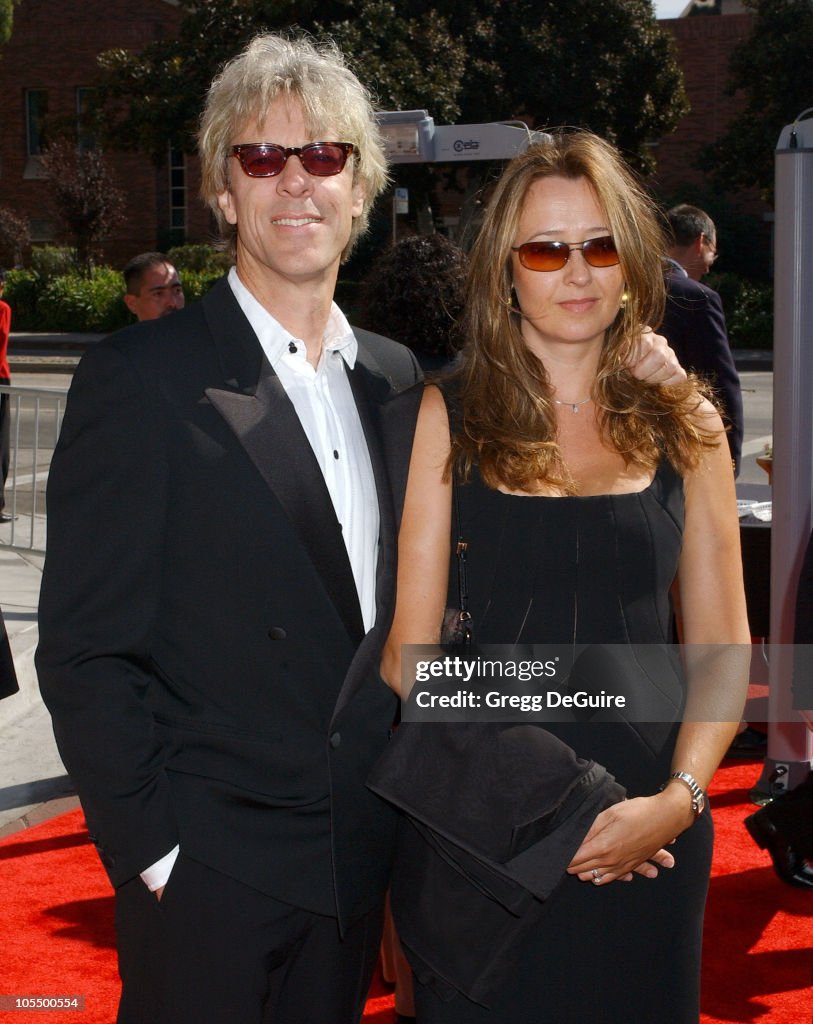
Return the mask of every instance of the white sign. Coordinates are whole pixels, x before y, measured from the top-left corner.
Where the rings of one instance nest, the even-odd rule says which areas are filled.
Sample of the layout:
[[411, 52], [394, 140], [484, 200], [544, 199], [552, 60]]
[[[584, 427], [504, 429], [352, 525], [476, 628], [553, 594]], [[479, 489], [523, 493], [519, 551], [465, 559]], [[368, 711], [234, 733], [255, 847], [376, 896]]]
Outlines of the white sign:
[[399, 187], [394, 189], [394, 202], [396, 215], [405, 215], [409, 213], [408, 193], [408, 189]]

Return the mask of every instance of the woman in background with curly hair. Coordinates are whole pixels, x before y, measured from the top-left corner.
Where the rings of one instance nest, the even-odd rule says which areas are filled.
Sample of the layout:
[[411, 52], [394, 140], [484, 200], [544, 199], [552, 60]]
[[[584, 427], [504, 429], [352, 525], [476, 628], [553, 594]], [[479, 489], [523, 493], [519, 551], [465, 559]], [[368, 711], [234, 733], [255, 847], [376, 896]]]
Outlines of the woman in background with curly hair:
[[[741, 574], [734, 482], [720, 416], [691, 380], [667, 388], [638, 381], [624, 368], [642, 323], [659, 323], [664, 301], [661, 234], [651, 203], [615, 149], [588, 132], [569, 132], [532, 147], [509, 164], [493, 193], [471, 258], [463, 327], [463, 362], [444, 391], [427, 387], [416, 435], [399, 544], [398, 603], [381, 670], [389, 684], [399, 687], [401, 644], [437, 644], [445, 605], [457, 604], [457, 577], [449, 571], [453, 475], [467, 551], [468, 600], [479, 644], [630, 645], [665, 654], [634, 681], [656, 697], [674, 685], [678, 710], [671, 721], [549, 722], [544, 728], [585, 762], [601, 765], [625, 788], [627, 799], [597, 813], [535, 923], [511, 953], [501, 985], [476, 1000], [450, 987], [445, 963], [422, 958], [421, 930], [434, 922], [416, 920], [405, 892], [418, 889], [436, 852], [406, 827], [393, 888], [396, 921], [417, 973], [417, 1007], [420, 1024], [630, 1024], [697, 1024], [703, 910], [710, 870], [712, 827], [703, 793], [735, 732], [745, 693], [749, 639]], [[669, 661], [673, 583], [681, 596], [686, 678]], [[431, 898], [436, 922], [466, 913], [466, 907], [439, 890]], [[703, 656], [713, 644], [730, 653], [708, 673]], [[504, 799], [498, 768], [492, 804]], [[475, 920], [465, 941], [477, 942]]]

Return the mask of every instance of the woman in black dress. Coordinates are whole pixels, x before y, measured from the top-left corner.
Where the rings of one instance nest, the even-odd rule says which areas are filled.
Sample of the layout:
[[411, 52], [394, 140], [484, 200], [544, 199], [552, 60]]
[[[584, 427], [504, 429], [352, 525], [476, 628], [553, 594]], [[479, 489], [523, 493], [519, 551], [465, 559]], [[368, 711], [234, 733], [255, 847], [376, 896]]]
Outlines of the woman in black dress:
[[[546, 723], [546, 739], [570, 747], [582, 764], [603, 766], [625, 790], [627, 798], [599, 812], [575, 847], [559, 883], [509, 949], [491, 987], [455, 983], [469, 944], [481, 955], [477, 920], [466, 899], [437, 883], [450, 863], [449, 847], [407, 830], [396, 863], [393, 897], [396, 921], [416, 971], [418, 1020], [423, 1024], [693, 1024], [698, 1020], [700, 942], [713, 830], [703, 794], [737, 727], [746, 687], [749, 639], [741, 574], [734, 482], [720, 417], [691, 381], [667, 388], [635, 381], [623, 366], [642, 323], [658, 323], [663, 306], [662, 241], [653, 207], [615, 150], [588, 132], [569, 132], [533, 147], [510, 163], [493, 192], [471, 260], [464, 329], [464, 363], [445, 395], [427, 387], [415, 440], [400, 538], [397, 610], [381, 671], [391, 686], [400, 684], [401, 644], [437, 644], [444, 607], [459, 603], [456, 575], [449, 577], [453, 470], [458, 494], [460, 531], [467, 543], [467, 591], [478, 644], [630, 645], [642, 687], [658, 698], [676, 684], [670, 654], [673, 583], [679, 593], [686, 672], [673, 721], [613, 720]], [[456, 917], [467, 922], [447, 955], [430, 931]], [[494, 765], [496, 743], [487, 749], [495, 809], [502, 806], [505, 788]], [[441, 759], [434, 778], [445, 777]]]

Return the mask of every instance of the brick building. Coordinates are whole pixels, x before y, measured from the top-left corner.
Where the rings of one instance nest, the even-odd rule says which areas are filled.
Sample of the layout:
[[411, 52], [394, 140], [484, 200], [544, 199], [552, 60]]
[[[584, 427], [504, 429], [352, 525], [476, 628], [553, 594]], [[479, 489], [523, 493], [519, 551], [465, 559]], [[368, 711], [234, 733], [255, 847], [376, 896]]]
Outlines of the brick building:
[[[660, 191], [674, 193], [689, 184], [702, 184], [704, 175], [693, 166], [701, 150], [721, 136], [735, 115], [741, 111], [743, 104], [740, 96], [727, 94], [728, 66], [732, 50], [751, 33], [755, 15], [741, 12], [741, 5], [724, 6], [720, 16], [686, 16], [660, 22], [674, 37], [677, 47], [678, 64], [683, 72], [686, 91], [691, 107], [672, 134], [662, 139], [656, 149], [658, 169], [655, 181]], [[748, 196], [747, 202], [752, 206], [756, 196]]]
[[[56, 242], [56, 227], [48, 206], [48, 184], [42, 175], [39, 156], [49, 125], [76, 124], [81, 134], [81, 115], [97, 76], [96, 54], [117, 47], [138, 50], [155, 39], [173, 37], [183, 16], [176, 0], [141, 0], [135, 7], [127, 0], [24, 0], [14, 8], [13, 36], [0, 52], [0, 93], [2, 104], [0, 143], [0, 204], [29, 220], [34, 243]], [[157, 168], [148, 157], [133, 153], [107, 153], [107, 161], [115, 181], [126, 192], [126, 218], [104, 245], [105, 261], [119, 266], [137, 252], [183, 240], [198, 241], [210, 236], [210, 218], [197, 197], [199, 180], [195, 160], [170, 147], [168, 139], [166, 164]], [[10, 263], [10, 254], [0, 252], [0, 259]]]
[[[117, 46], [137, 51], [153, 40], [174, 36], [183, 16], [177, 0], [143, 0], [135, 7], [127, 0], [24, 0], [14, 8], [13, 37], [0, 53], [0, 94], [2, 101], [0, 144], [0, 206], [8, 206], [30, 221], [33, 242], [55, 242], [55, 225], [48, 208], [48, 183], [42, 178], [38, 155], [49, 123], [80, 123], [82, 108], [96, 79], [96, 54]], [[688, 185], [702, 183], [702, 175], [692, 164], [703, 145], [717, 138], [740, 107], [740, 99], [725, 94], [729, 56], [733, 47], [751, 31], [754, 16], [743, 11], [737, 0], [720, 0], [717, 16], [686, 16], [660, 22], [675, 38], [692, 108], [673, 133], [657, 145], [658, 172], [652, 184], [663, 194], [679, 194]], [[121, 266], [133, 253], [182, 241], [202, 241], [211, 237], [212, 223], [198, 196], [199, 179], [196, 160], [171, 147], [168, 140], [166, 162], [160, 168], [138, 153], [108, 153], [111, 172], [127, 196], [127, 217], [104, 246], [106, 262]], [[460, 195], [456, 193], [439, 199], [435, 213], [451, 224], [459, 219]], [[748, 212], [764, 215], [766, 208], [754, 197], [733, 196], [734, 202], [744, 199]], [[10, 263], [10, 254], [0, 252], [0, 262]]]

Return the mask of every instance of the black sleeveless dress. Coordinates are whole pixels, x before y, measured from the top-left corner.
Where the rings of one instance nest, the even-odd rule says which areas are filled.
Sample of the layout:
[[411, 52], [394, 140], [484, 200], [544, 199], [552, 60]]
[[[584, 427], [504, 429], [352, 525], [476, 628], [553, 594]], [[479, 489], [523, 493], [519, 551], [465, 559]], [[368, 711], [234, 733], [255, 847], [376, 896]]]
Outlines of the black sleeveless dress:
[[[662, 462], [650, 486], [637, 493], [579, 497], [510, 496], [487, 488], [477, 476], [459, 488], [462, 530], [468, 545], [468, 592], [478, 644], [540, 643], [665, 644], [671, 641], [672, 616], [669, 594], [681, 549], [684, 506], [682, 480], [666, 462]], [[442, 1000], [427, 986], [417, 984], [418, 1019], [423, 1024], [695, 1024], [699, 1017], [699, 971], [703, 915], [711, 862], [712, 824], [708, 809], [671, 849], [677, 864], [654, 879], [636, 878], [597, 887], [567, 875], [543, 907], [540, 924], [525, 944], [509, 979], [487, 1010], [459, 994]], [[676, 724], [563, 722], [548, 727], [580, 755], [604, 765], [626, 789], [628, 797], [654, 795], [669, 775], [677, 728]], [[450, 574], [449, 605], [458, 603], [455, 567]]]

